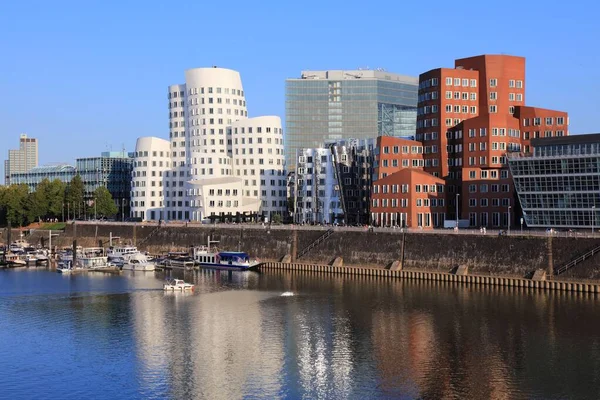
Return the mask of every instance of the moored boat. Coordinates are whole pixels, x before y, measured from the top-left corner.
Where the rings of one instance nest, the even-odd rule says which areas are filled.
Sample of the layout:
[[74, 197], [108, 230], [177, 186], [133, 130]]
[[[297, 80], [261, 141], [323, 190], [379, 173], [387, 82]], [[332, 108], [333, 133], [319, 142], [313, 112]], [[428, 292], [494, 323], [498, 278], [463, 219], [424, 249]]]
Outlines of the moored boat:
[[257, 267], [261, 263], [257, 260], [251, 260], [249, 255], [244, 252], [231, 252], [223, 251], [215, 253], [210, 252], [202, 248], [194, 250], [194, 260], [199, 267], [216, 269], [237, 270], [248, 270]]
[[145, 271], [155, 271], [155, 264], [148, 261], [148, 260], [144, 254], [138, 252], [130, 255], [125, 255], [124, 261], [122, 265], [122, 270]]

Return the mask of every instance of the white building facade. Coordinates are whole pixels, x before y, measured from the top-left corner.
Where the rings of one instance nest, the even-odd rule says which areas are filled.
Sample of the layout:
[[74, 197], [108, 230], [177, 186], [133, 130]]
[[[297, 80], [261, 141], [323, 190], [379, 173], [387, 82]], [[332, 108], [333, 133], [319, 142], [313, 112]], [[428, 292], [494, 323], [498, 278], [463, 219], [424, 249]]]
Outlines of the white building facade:
[[[131, 216], [147, 220], [186, 220], [199, 221], [208, 217], [232, 218], [238, 215], [272, 217], [276, 214], [283, 215], [286, 209], [286, 197], [283, 134], [280, 118], [275, 116], [248, 118], [245, 97], [239, 73], [232, 70], [214, 67], [191, 69], [185, 72], [186, 84], [170, 85], [168, 94], [169, 122], [168, 160], [161, 160], [169, 165], [162, 173], [162, 194], [157, 190], [154, 197], [142, 199], [139, 191], [132, 189], [132, 201], [138, 204]], [[140, 149], [136, 149], [136, 167], [142, 175], [150, 176], [156, 167], [154, 151], [146, 149], [147, 143], [141, 138], [138, 142]], [[148, 201], [158, 204], [162, 201], [162, 217], [157, 213], [152, 214]], [[134, 179], [138, 178], [136, 168]]]
[[168, 175], [172, 168], [170, 152], [170, 142], [166, 140], [154, 137], [141, 137], [136, 141], [135, 158], [133, 166], [131, 188], [131, 216], [145, 220], [154, 220], [165, 219], [165, 204], [164, 200], [165, 192], [165, 185], [168, 180]]

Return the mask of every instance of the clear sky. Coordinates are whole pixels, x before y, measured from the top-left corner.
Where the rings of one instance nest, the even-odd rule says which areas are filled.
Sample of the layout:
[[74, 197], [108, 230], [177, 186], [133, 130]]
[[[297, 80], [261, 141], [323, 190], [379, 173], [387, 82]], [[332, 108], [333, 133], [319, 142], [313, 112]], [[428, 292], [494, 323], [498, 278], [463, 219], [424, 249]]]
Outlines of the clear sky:
[[569, 111], [571, 133], [600, 132], [597, 116], [600, 106], [600, 55], [598, 42], [600, 31], [596, 15], [598, 7], [592, 0], [564, 2], [523, 0], [519, 2], [469, 0], [454, 2], [432, 0], [411, 2], [381, 0], [377, 2], [328, 0], [282, 1], [161, 1], [147, 0], [4, 1], [0, 7], [0, 160], [6, 159], [8, 148], [17, 148], [19, 133], [39, 138], [40, 164], [63, 161], [72, 163], [76, 157], [93, 156], [110, 148], [132, 151], [138, 136], [168, 137], [167, 85], [184, 82], [184, 69], [216, 65], [241, 71], [250, 116], [278, 114], [284, 120], [284, 91], [286, 78], [298, 77], [302, 69], [354, 69], [359, 67], [384, 68], [392, 72], [413, 75], [438, 67], [453, 67], [453, 59], [486, 53], [502, 53], [523, 56], [527, 59], [527, 105]]

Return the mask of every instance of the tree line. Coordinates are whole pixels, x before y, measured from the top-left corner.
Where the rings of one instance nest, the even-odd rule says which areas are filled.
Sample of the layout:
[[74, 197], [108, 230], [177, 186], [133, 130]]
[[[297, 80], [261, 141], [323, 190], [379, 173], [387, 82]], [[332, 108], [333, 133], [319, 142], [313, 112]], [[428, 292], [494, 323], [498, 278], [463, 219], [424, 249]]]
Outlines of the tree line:
[[6, 225], [9, 221], [12, 226], [24, 226], [47, 219], [65, 220], [79, 218], [85, 218], [85, 216], [111, 217], [117, 214], [118, 210], [108, 189], [102, 186], [96, 189], [92, 199], [86, 199], [83, 181], [78, 174], [67, 184], [57, 179], [52, 181], [45, 179], [38, 184], [34, 192], [29, 192], [27, 184], [15, 184], [7, 186], [0, 186], [0, 225]]

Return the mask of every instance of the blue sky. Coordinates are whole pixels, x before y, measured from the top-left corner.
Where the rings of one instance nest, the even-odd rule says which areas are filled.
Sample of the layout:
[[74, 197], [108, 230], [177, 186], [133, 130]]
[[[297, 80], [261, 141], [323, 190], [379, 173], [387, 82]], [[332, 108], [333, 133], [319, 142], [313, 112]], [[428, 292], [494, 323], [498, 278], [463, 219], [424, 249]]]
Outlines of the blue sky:
[[40, 140], [40, 164], [63, 161], [72, 163], [76, 157], [92, 156], [110, 148], [132, 150], [138, 136], [168, 137], [166, 89], [169, 84], [183, 83], [184, 69], [215, 65], [241, 71], [250, 115], [279, 115], [284, 119], [284, 80], [298, 75], [302, 69], [349, 69], [368, 66], [413, 76], [436, 67], [453, 67], [453, 59], [486, 53], [504, 53], [527, 57], [527, 105], [565, 110], [570, 113], [570, 133], [600, 132], [596, 116], [600, 106], [600, 57], [597, 40], [600, 36], [593, 2], [524, 1], [517, 3], [470, 1], [453, 2], [441, 1], [418, 2], [380, 1], [375, 3], [352, 1], [181, 1], [4, 1], [0, 10], [0, 159], [6, 159], [8, 149], [18, 147], [18, 135], [23, 132]]

